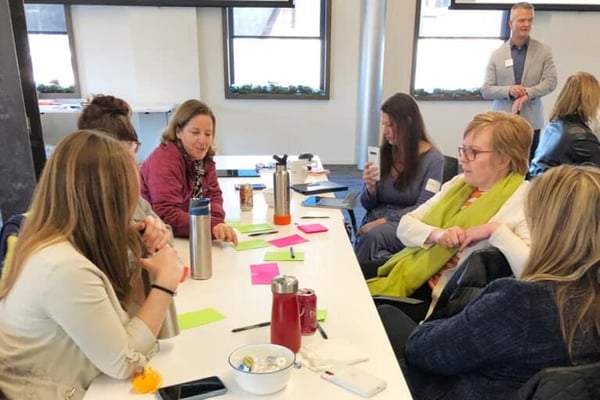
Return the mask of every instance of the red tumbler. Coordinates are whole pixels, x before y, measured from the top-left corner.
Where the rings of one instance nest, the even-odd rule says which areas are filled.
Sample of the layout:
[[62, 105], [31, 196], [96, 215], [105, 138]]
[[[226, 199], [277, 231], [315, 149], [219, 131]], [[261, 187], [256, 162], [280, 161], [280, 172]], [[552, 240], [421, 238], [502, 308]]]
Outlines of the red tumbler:
[[298, 293], [298, 281], [294, 276], [281, 275], [272, 279], [271, 288], [273, 294], [271, 320], [271, 343], [285, 346], [295, 353], [300, 350], [301, 342], [300, 318], [299, 313], [297, 291]]

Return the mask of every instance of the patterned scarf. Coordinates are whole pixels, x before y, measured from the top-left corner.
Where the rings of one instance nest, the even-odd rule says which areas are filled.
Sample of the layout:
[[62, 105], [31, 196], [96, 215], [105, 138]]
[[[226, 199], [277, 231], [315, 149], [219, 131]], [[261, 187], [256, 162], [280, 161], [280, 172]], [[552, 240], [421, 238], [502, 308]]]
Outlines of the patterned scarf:
[[[194, 185], [191, 198], [202, 198], [202, 180], [205, 173], [204, 168], [204, 159], [198, 160], [193, 160], [194, 174]], [[183, 155], [186, 160], [192, 160], [184, 150]]]

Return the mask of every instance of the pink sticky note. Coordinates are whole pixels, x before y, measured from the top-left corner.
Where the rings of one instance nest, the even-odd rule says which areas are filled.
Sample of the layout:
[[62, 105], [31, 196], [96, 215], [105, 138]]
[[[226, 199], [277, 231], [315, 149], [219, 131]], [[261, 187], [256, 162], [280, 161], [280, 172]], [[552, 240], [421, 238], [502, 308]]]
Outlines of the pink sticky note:
[[273, 278], [280, 274], [279, 269], [277, 263], [266, 263], [260, 264], [250, 265], [252, 282], [253, 285], [270, 284]]
[[324, 232], [328, 231], [328, 228], [323, 225], [318, 223], [313, 223], [315, 224], [311, 224], [299, 225], [296, 227], [305, 233], [309, 234], [314, 233]]
[[309, 241], [308, 240], [299, 235], [295, 234], [289, 236], [269, 241], [272, 245], [279, 247], [286, 247], [302, 243]]

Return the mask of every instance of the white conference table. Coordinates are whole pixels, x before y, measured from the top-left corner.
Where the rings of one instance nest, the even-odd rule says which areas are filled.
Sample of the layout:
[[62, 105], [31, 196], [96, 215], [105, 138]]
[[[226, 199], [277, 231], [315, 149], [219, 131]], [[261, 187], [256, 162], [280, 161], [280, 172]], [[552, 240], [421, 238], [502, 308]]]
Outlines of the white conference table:
[[[401, 400], [412, 398], [369, 293], [344, 227], [340, 210], [302, 207], [300, 203], [306, 197], [292, 191], [292, 224], [283, 227], [272, 224], [272, 209], [266, 206], [261, 191], [254, 191], [254, 211], [244, 212], [239, 211], [239, 195], [233, 185], [242, 182], [254, 183], [261, 182], [272, 187], [272, 172], [266, 172], [259, 178], [221, 178], [220, 183], [224, 197], [228, 220], [239, 220], [244, 223], [271, 223], [277, 230], [277, 234], [259, 237], [270, 240], [297, 233], [310, 241], [294, 246], [294, 250], [305, 252], [305, 260], [301, 262], [278, 262], [280, 273], [297, 276], [301, 288], [313, 288], [317, 295], [317, 308], [327, 310], [327, 319], [321, 324], [331, 340], [339, 340], [368, 355], [369, 359], [355, 366], [387, 381], [387, 388], [372, 398]], [[230, 244], [212, 242], [213, 276], [207, 280], [187, 280], [179, 286], [175, 299], [178, 314], [211, 307], [224, 315], [225, 319], [183, 331], [176, 337], [160, 341], [160, 350], [149, 364], [162, 373], [165, 386], [215, 375], [220, 376], [229, 391], [219, 398], [230, 399], [304, 399], [317, 394], [319, 399], [352, 399], [361, 397], [320, 378], [319, 373], [304, 367], [292, 370], [292, 376], [286, 388], [272, 395], [258, 396], [244, 392], [235, 382], [227, 356], [237, 348], [247, 344], [270, 342], [270, 327], [265, 327], [232, 334], [231, 329], [269, 320], [272, 296], [269, 285], [252, 285], [249, 265], [264, 263], [263, 258], [266, 251], [277, 251], [277, 246], [237, 252]], [[103, 375], [94, 380], [84, 399], [152, 399], [154, 395], [134, 394], [129, 380], [116, 380]], [[328, 228], [328, 232], [306, 235], [295, 226], [299, 224], [320, 223]], [[187, 266], [189, 258], [188, 240], [176, 239], [176, 247]], [[328, 342], [317, 334], [302, 337], [302, 344], [326, 346]], [[300, 219], [304, 215], [328, 216], [328, 219]], [[239, 240], [248, 240], [247, 235], [238, 234]], [[231, 168], [217, 164], [218, 168]]]

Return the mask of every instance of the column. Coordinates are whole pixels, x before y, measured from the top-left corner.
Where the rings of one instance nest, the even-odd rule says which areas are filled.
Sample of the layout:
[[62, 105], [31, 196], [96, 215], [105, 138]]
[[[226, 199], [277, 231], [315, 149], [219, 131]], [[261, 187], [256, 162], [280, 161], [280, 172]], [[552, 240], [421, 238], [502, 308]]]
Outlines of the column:
[[386, 0], [362, 0], [360, 39], [359, 91], [358, 96], [357, 113], [356, 152], [357, 168], [362, 169], [366, 161], [367, 155], [367, 146], [374, 146], [379, 144], [380, 128], [380, 109], [382, 92], [384, 59], [386, 8]]

